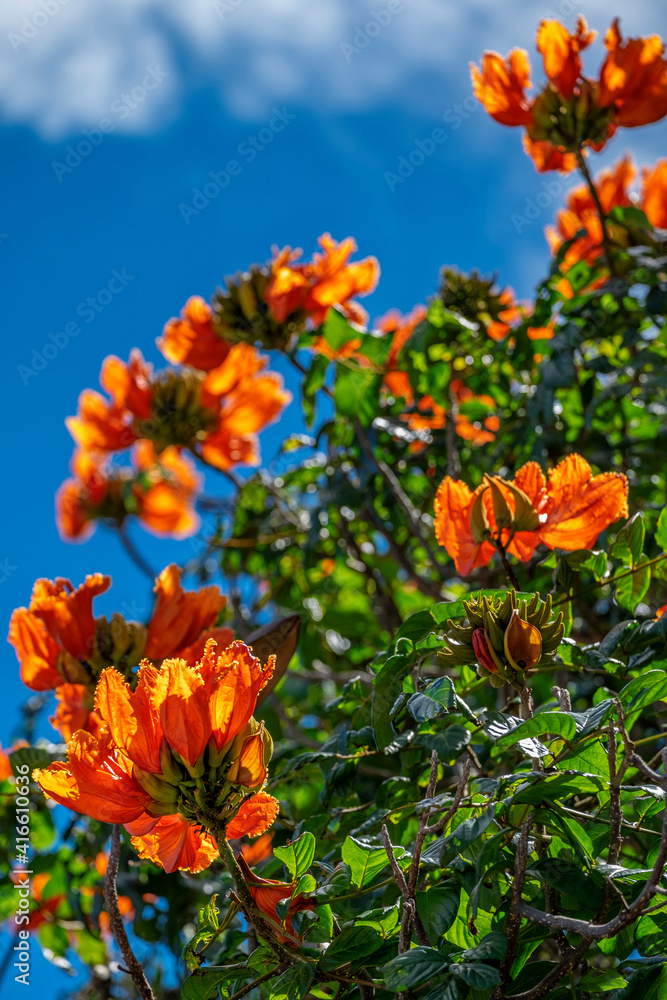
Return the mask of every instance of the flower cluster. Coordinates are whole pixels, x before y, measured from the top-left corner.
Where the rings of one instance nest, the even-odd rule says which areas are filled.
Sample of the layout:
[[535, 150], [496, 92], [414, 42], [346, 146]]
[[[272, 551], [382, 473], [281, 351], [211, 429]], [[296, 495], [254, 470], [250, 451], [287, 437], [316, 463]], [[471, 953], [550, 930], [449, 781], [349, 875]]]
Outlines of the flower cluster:
[[241, 641], [223, 648], [209, 638], [202, 658], [193, 665], [180, 658], [167, 658], [159, 668], [144, 659], [134, 691], [113, 666], [102, 671], [95, 693], [95, 708], [101, 724], [97, 736], [79, 729], [68, 743], [68, 763], [58, 761], [33, 774], [45, 794], [69, 808], [103, 822], [124, 824], [139, 855], [159, 863], [168, 873], [178, 868], [197, 873], [207, 867], [218, 853], [213, 834], [231, 839], [264, 833], [278, 814], [278, 801], [261, 790], [267, 778], [267, 765], [272, 753], [272, 741], [264, 726], [252, 718], [258, 696], [273, 672], [273, 657], [264, 666]]
[[526, 127], [525, 147], [539, 171], [558, 170], [565, 173], [574, 169], [584, 145], [600, 151], [618, 127], [636, 127], [657, 121], [667, 115], [667, 61], [663, 58], [664, 46], [659, 36], [623, 40], [616, 18], [605, 36], [606, 56], [596, 81], [584, 76], [581, 54], [593, 41], [596, 33], [588, 30], [585, 19], [580, 15], [573, 34], [557, 20], [542, 20], [537, 33], [537, 48], [542, 57], [547, 83], [532, 100], [526, 92], [530, 85], [530, 64], [525, 50], [515, 48], [505, 60], [498, 53], [485, 52], [481, 67], [471, 66], [475, 94], [492, 118], [504, 125]]
[[511, 590], [505, 598], [490, 599], [486, 597], [465, 601], [466, 619], [461, 624], [451, 620], [445, 638], [445, 648], [438, 654], [446, 666], [453, 666], [477, 664], [479, 676], [488, 677], [494, 688], [510, 682], [514, 686], [523, 683], [527, 672], [548, 662], [554, 656], [564, 635], [563, 613], [559, 612], [554, 619], [552, 612], [552, 601], [550, 596], [543, 602], [537, 593], [529, 602], [524, 600], [519, 603], [515, 590]]
[[57, 689], [58, 707], [52, 723], [65, 740], [80, 728], [95, 733], [99, 731], [100, 720], [94, 709], [95, 684], [108, 665], [127, 678], [145, 655], [153, 660], [176, 656], [191, 664], [202, 656], [206, 640], [214, 637], [223, 647], [233, 640], [233, 633], [226, 627], [214, 627], [227, 601], [215, 585], [195, 592], [184, 592], [180, 582], [181, 570], [172, 564], [162, 572], [155, 583], [156, 602], [148, 626], [124, 618], [117, 612], [110, 617], [93, 615], [93, 599], [110, 588], [110, 577], [99, 574], [89, 575], [81, 586], [75, 589], [69, 580], [59, 578], [54, 581], [40, 579], [35, 583], [29, 608], [16, 608], [11, 617], [9, 639], [17, 654], [23, 683], [33, 690]]
[[[643, 211], [651, 225], [657, 228], [667, 228], [667, 160], [658, 161], [653, 168], [645, 168], [642, 173], [642, 184], [638, 196], [633, 196], [631, 188], [636, 172], [630, 157], [626, 155], [611, 168], [603, 171], [594, 179], [601, 208], [607, 217], [616, 208], [637, 207]], [[591, 264], [603, 255], [603, 232], [600, 217], [589, 187], [584, 183], [568, 193], [565, 207], [557, 213], [555, 225], [546, 227], [545, 233], [554, 256], [564, 243], [572, 241], [564, 254], [561, 271], [566, 272], [581, 260]], [[628, 228], [607, 219], [606, 227], [614, 244], [623, 247], [630, 245], [632, 235]], [[571, 297], [572, 292], [568, 285], [560, 285], [566, 297]], [[642, 232], [636, 242], [645, 241], [647, 235]], [[596, 285], [604, 284], [605, 276], [595, 280]]]
[[517, 470], [513, 481], [497, 476], [488, 477], [473, 491], [463, 482], [447, 476], [439, 486], [435, 500], [435, 532], [437, 540], [454, 560], [457, 572], [464, 576], [489, 563], [498, 545], [521, 561], [530, 561], [539, 543], [569, 551], [591, 547], [601, 532], [618, 519], [628, 516], [628, 483], [623, 473], [604, 473], [594, 476], [588, 463], [578, 454], [570, 454], [545, 476], [537, 463], [529, 462]]
[[193, 534], [201, 523], [193, 505], [201, 486], [201, 479], [190, 460], [175, 447], [167, 447], [158, 455], [151, 440], [140, 440], [135, 443], [131, 450], [132, 468], [121, 468], [111, 465], [107, 457], [97, 452], [75, 450], [71, 464], [72, 477], [63, 483], [56, 496], [56, 519], [61, 538], [71, 541], [87, 539], [101, 518], [120, 526], [128, 516], [135, 516], [147, 530], [161, 537], [185, 538]]

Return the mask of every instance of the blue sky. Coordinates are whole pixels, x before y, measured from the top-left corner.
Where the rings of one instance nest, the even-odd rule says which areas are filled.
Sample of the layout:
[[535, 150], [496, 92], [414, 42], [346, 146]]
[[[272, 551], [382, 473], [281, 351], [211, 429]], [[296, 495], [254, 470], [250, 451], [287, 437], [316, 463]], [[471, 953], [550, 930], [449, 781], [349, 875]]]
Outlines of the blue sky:
[[[99, 614], [125, 607], [140, 619], [150, 612], [149, 586], [109, 535], [100, 529], [86, 545], [66, 545], [57, 537], [52, 496], [66, 474], [72, 444], [63, 423], [82, 388], [97, 385], [100, 363], [109, 352], [126, 358], [133, 345], [160, 364], [154, 340], [191, 293], [208, 297], [224, 276], [270, 256], [271, 244], [302, 246], [309, 256], [320, 233], [356, 237], [361, 255], [375, 254], [383, 265], [379, 288], [365, 304], [374, 318], [393, 306], [405, 311], [434, 291], [442, 264], [499, 272], [501, 282], [527, 297], [549, 261], [543, 232], [570, 184], [556, 175], [539, 176], [521, 150], [519, 131], [500, 127], [471, 98], [467, 64], [489, 46], [504, 52], [516, 44], [530, 48], [538, 84], [541, 73], [532, 40], [540, 17], [561, 16], [570, 25], [579, 9], [600, 32], [609, 25], [609, 6], [602, 0], [531, 2], [381, 0], [369, 6], [342, 0], [85, 0], [4, 0], [0, 13], [0, 127], [2, 131], [0, 245], [5, 301], [4, 415], [6, 451], [3, 534], [0, 556], [0, 619], [7, 623], [13, 607], [27, 603], [35, 577], [67, 576], [77, 585], [89, 571], [110, 572], [113, 590], [98, 600]], [[664, 124], [618, 134], [598, 161], [601, 166], [630, 148], [641, 165], [664, 155], [667, 128]], [[646, 0], [618, 0], [615, 9], [625, 33], [667, 33], [667, 12]], [[13, 651], [4, 647], [4, 697], [0, 741], [9, 743], [25, 697]], [[192, 555], [191, 544], [160, 541], [134, 529], [136, 542], [156, 568]], [[284, 433], [302, 429], [295, 405], [278, 430], [273, 427], [262, 436], [263, 455], [270, 459]], [[398, 165], [420, 147], [424, 162], [402, 181], [396, 181]], [[516, 220], [539, 195], [544, 209], [517, 233]], [[590, 70], [597, 70], [603, 49], [599, 41], [590, 55]], [[121, 290], [106, 294], [115, 271], [124, 276]], [[226, 185], [216, 193], [211, 186], [213, 173]], [[212, 194], [204, 205], [196, 190]], [[53, 734], [44, 717], [41, 734]]]

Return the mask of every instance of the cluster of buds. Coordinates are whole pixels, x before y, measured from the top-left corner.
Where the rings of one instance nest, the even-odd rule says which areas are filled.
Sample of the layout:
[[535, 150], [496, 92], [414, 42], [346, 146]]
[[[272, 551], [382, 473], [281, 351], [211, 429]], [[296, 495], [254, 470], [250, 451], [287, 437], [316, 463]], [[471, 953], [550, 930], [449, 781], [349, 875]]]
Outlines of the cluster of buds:
[[[148, 636], [148, 627], [136, 621], [127, 621], [120, 613], [114, 612], [109, 620], [106, 616], [100, 616], [95, 619], [95, 630], [91, 643], [91, 651], [84, 664], [78, 664], [96, 680], [105, 668], [112, 664], [127, 680], [132, 677], [133, 670], [142, 660]], [[90, 683], [90, 675], [85, 680], [81, 678], [83, 683]], [[63, 650], [63, 656], [68, 657], [67, 653]]]
[[598, 102], [598, 85], [593, 81], [583, 80], [580, 87], [568, 97], [564, 97], [552, 84], [548, 84], [532, 105], [533, 123], [527, 127], [528, 134], [533, 141], [547, 141], [561, 149], [576, 153], [585, 144], [600, 149], [615, 131], [613, 106], [601, 107]]
[[211, 830], [223, 828], [236, 816], [248, 793], [260, 789], [267, 780], [267, 767], [273, 753], [273, 740], [263, 724], [251, 717], [243, 729], [225, 745], [219, 749], [213, 736], [209, 740], [207, 747], [192, 765], [166, 742], [162, 745], [160, 753], [161, 774], [157, 775], [143, 770], [134, 762], [133, 775], [135, 780], [152, 798], [149, 810], [151, 816], [180, 814], [186, 822]]
[[[470, 524], [473, 537], [476, 542], [488, 541], [493, 537], [502, 537], [502, 533], [506, 531], [512, 536], [517, 532], [535, 532], [539, 526], [539, 516], [532, 501], [525, 492], [514, 483], [499, 476], [485, 476], [483, 486], [477, 494], [471, 509]], [[486, 498], [487, 491], [491, 495], [493, 513], [493, 523], [491, 523]]]
[[217, 423], [216, 400], [208, 398], [204, 385], [205, 373], [192, 368], [185, 367], [178, 370], [167, 369], [154, 376], [151, 385], [151, 412], [148, 418], [135, 417], [132, 426], [137, 438], [152, 440], [158, 453], [171, 445], [192, 447], [214, 429]]
[[563, 612], [552, 617], [552, 603], [550, 595], [544, 602], [537, 593], [528, 603], [525, 599], [519, 603], [515, 590], [510, 590], [504, 599], [483, 597], [464, 602], [467, 618], [462, 624], [450, 622], [445, 638], [445, 648], [438, 654], [447, 666], [454, 666], [478, 664], [478, 676], [489, 678], [493, 687], [500, 687], [507, 683], [515, 687], [523, 686], [526, 673], [553, 658], [564, 635]]
[[287, 349], [296, 334], [304, 330], [307, 317], [305, 312], [299, 310], [289, 316], [285, 322], [279, 323], [275, 320], [265, 299], [265, 293], [271, 277], [270, 267], [253, 265], [248, 271], [225, 279], [225, 288], [217, 289], [212, 301], [214, 327], [218, 335], [229, 344], [244, 343], [252, 345], [259, 343], [266, 349]]

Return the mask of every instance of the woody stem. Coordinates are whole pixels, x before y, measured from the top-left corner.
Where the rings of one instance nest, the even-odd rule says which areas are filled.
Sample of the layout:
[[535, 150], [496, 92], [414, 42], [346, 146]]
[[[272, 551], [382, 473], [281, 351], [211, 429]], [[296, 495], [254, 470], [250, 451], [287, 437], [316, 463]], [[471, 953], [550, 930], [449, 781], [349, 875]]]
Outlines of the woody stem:
[[143, 966], [133, 953], [123, 922], [119, 909], [116, 882], [119, 867], [120, 849], [121, 845], [120, 834], [121, 825], [115, 824], [112, 828], [110, 849], [107, 870], [104, 881], [104, 892], [106, 908], [109, 918], [111, 929], [122, 953], [127, 969], [139, 993], [142, 1000], [155, 1000], [155, 996], [145, 974]]
[[508, 560], [506, 550], [499, 537], [494, 540], [495, 546], [500, 556], [507, 579], [510, 585], [516, 590], [520, 590], [520, 584]]
[[128, 535], [126, 523], [123, 521], [118, 524], [118, 534], [122, 545], [127, 553], [138, 568], [149, 578], [151, 582], [155, 581], [157, 574], [153, 569], [146, 561], [136, 547]]
[[223, 832], [219, 830], [213, 830], [220, 857], [233, 879], [242, 909], [248, 921], [254, 926], [258, 933], [267, 943], [279, 961], [290, 963], [294, 960], [295, 956], [290, 954], [275, 940], [275, 936], [258, 909], [242, 873], [232, 849]]
[[578, 149], [576, 153], [577, 161], [580, 170], [586, 182], [595, 205], [601, 226], [602, 238], [602, 244], [610, 274], [616, 277], [616, 268], [612, 252], [612, 245], [609, 236], [606, 224], [606, 215], [602, 206], [597, 189], [590, 173], [582, 150]]

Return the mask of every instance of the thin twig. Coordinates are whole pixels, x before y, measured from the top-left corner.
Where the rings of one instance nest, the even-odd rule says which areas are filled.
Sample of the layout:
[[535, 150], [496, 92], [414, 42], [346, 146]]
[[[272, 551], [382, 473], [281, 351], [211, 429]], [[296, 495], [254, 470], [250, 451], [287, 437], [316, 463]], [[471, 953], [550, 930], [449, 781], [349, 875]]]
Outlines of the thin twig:
[[118, 533], [122, 546], [135, 564], [146, 577], [153, 583], [158, 575], [156, 572], [144, 558], [133, 543], [128, 534], [126, 522], [119, 522], [117, 527]]
[[466, 788], [469, 779], [472, 763], [470, 758], [467, 756], [463, 763], [461, 776], [458, 783], [452, 803], [442, 818], [436, 823], [426, 828], [426, 834], [431, 835], [440, 835], [443, 831], [458, 809]]
[[521, 917], [517, 909], [520, 903], [525, 880], [526, 869], [528, 857], [528, 842], [533, 819], [532, 811], [523, 824], [517, 841], [512, 888], [511, 906], [505, 925], [505, 934], [508, 944], [506, 953], [500, 968], [502, 984], [495, 989], [490, 1000], [499, 1000], [503, 995], [504, 987], [510, 982], [511, 971], [516, 955], [521, 924]]
[[121, 843], [120, 834], [121, 826], [115, 823], [112, 827], [110, 848], [107, 869], [104, 881], [104, 894], [106, 907], [111, 929], [122, 953], [128, 971], [140, 995], [143, 1000], [155, 1000], [155, 996], [145, 974], [143, 966], [133, 953], [119, 908], [116, 881], [119, 865]]
[[509, 584], [516, 590], [521, 590], [520, 585], [515, 573], [508, 560], [506, 549], [499, 537], [494, 540], [494, 544], [500, 556], [504, 571]]
[[606, 215], [602, 206], [597, 189], [590, 173], [582, 150], [579, 148], [576, 152], [577, 163], [589, 189], [592, 198], [600, 221], [602, 237], [602, 245], [611, 276], [616, 276], [616, 266], [613, 258], [612, 247], [606, 224]]
[[256, 987], [282, 972], [287, 966], [283, 963], [281, 963], [268, 972], [259, 977], [232, 995], [228, 1000], [241, 1000]]

